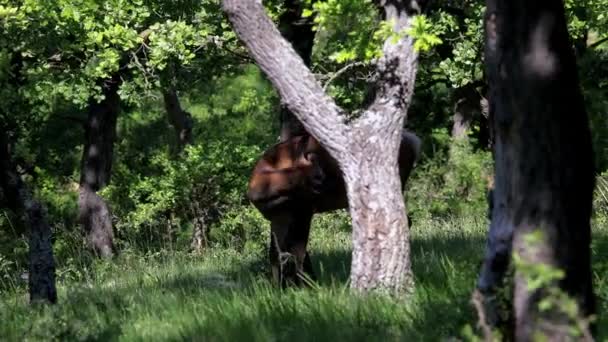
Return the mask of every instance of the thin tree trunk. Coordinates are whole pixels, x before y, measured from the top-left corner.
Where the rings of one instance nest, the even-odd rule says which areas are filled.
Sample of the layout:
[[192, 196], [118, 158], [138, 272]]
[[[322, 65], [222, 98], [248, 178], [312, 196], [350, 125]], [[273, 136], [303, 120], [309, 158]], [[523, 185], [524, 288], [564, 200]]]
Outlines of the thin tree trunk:
[[201, 253], [208, 245], [207, 223], [206, 222], [207, 214], [206, 210], [201, 210], [199, 203], [195, 199], [191, 203], [191, 210], [193, 217], [193, 230], [191, 240], [191, 250], [196, 253]]
[[97, 254], [103, 257], [111, 257], [114, 252], [112, 216], [110, 209], [105, 200], [96, 193], [109, 183], [111, 173], [113, 154], [113, 147], [116, 134], [116, 125], [120, 102], [118, 93], [119, 77], [115, 77], [105, 80], [103, 94], [105, 98], [100, 103], [92, 99], [89, 108], [88, 118], [85, 127], [85, 142], [81, 166], [81, 174], [79, 196], [79, 216], [90, 248]]
[[41, 204], [36, 200], [32, 196], [18, 174], [13, 161], [6, 133], [3, 129], [0, 133], [0, 169], [1, 173], [0, 182], [6, 201], [15, 212], [23, 211], [29, 230], [29, 275], [28, 279], [30, 302], [44, 302], [57, 303], [57, 293], [55, 285], [55, 266], [51, 241], [52, 231], [47, 221], [45, 211]]
[[[409, 242], [407, 232], [407, 218], [399, 181], [397, 157], [402, 136], [402, 129], [413, 90], [418, 57], [414, 51], [412, 37], [401, 37], [396, 43], [388, 38], [383, 47], [384, 56], [377, 61], [378, 81], [375, 98], [363, 114], [348, 125], [342, 110], [323, 90], [303, 61], [283, 38], [267, 16], [261, 3], [253, 0], [223, 0], [223, 6], [239, 37], [248, 48], [252, 56], [279, 92], [283, 101], [302, 123], [307, 131], [318, 141], [338, 163], [346, 181], [350, 212], [353, 219], [353, 262], [351, 270], [351, 286], [355, 289], [364, 291], [379, 289], [397, 292], [412, 284], [409, 256]], [[386, 21], [393, 23], [393, 32], [402, 32], [410, 25], [410, 6], [417, 6], [416, 2], [382, 1]]]
[[[310, 67], [315, 36], [315, 31], [313, 31], [313, 17], [302, 18], [302, 14], [304, 7], [304, 1], [298, 0], [285, 0], [285, 12], [279, 17], [279, 29], [284, 38], [289, 42], [307, 67]], [[305, 134], [306, 132], [302, 124], [287, 107], [282, 103], [280, 113], [280, 142], [285, 141], [294, 136]]]
[[178, 153], [182, 151], [186, 145], [192, 144], [192, 132], [193, 124], [192, 117], [190, 113], [182, 109], [176, 89], [172, 86], [169, 86], [163, 90], [163, 95], [165, 107], [170, 124], [174, 127], [176, 135], [177, 147], [177, 151]]
[[[576, 63], [568, 35], [562, 2], [558, 0], [531, 1], [513, 0], [509, 1], [487, 0], [486, 25], [486, 60], [490, 89], [490, 112], [493, 119], [495, 170], [494, 206], [485, 261], [480, 274], [478, 287], [490, 297], [503, 278], [512, 249], [526, 263], [549, 265], [563, 270], [566, 276], [555, 284], [576, 300], [583, 316], [593, 314], [595, 310], [591, 273], [590, 252], [590, 220], [594, 182], [593, 158], [589, 125], [577, 76]], [[544, 311], [539, 310], [539, 303], [546, 294], [546, 288], [528, 290], [526, 275], [519, 269], [515, 277], [514, 306], [516, 340], [525, 341], [533, 339], [535, 333], [540, 332], [550, 340], [562, 340], [571, 318], [556, 308]], [[532, 231], [540, 231], [543, 236], [531, 248], [526, 239]]]
[[481, 99], [476, 89], [477, 83], [470, 83], [455, 90], [454, 95], [455, 103], [454, 108], [452, 132], [451, 133], [453, 139], [459, 139], [466, 138], [472, 122], [473, 118], [481, 112]]

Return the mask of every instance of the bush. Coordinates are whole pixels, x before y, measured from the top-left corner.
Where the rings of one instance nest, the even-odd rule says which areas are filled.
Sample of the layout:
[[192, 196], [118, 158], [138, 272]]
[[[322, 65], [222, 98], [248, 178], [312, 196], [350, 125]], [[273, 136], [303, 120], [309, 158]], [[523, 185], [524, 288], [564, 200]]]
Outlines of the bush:
[[468, 139], [453, 140], [445, 129], [438, 129], [433, 131], [432, 135], [425, 141], [425, 145], [432, 146], [435, 151], [434, 158], [428, 159], [423, 157], [415, 168], [407, 186], [408, 203], [411, 214], [416, 217], [440, 217], [470, 215], [479, 216], [485, 215], [487, 211], [487, 204], [486, 197], [488, 188], [488, 181], [492, 176], [492, 163], [491, 154], [486, 151], [476, 151], [471, 147], [475, 144]]
[[[264, 149], [273, 143], [272, 132], [276, 119], [271, 114], [276, 98], [274, 93], [257, 68], [246, 67], [241, 75], [214, 80], [204, 94], [197, 94], [197, 98], [206, 100], [191, 103], [187, 98], [183, 101], [193, 115], [195, 143], [188, 147], [179, 155], [172, 154], [173, 130], [166, 122], [165, 113], [153, 107], [148, 111], [144, 108], [121, 119], [120, 124], [122, 139], [117, 148], [117, 160], [113, 172], [112, 184], [101, 192], [110, 202], [114, 215], [118, 218], [115, 225], [120, 248], [161, 248], [177, 242], [177, 248], [184, 249], [189, 243], [193, 225], [204, 225], [207, 230], [211, 229], [210, 236], [214, 244], [248, 250], [247, 239], [256, 237], [254, 213], [243, 205], [248, 204], [245, 197], [247, 182], [253, 165]], [[149, 136], [160, 137], [150, 141]], [[244, 222], [251, 219], [254, 224]], [[252, 228], [252, 232], [242, 230]]]

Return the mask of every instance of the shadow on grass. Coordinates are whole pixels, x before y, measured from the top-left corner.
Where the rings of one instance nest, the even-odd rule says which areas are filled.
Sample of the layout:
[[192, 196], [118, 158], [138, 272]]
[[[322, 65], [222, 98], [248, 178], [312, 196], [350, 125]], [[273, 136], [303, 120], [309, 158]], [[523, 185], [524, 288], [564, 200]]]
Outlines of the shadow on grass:
[[[472, 238], [460, 237], [452, 237], [450, 238], [423, 238], [413, 239], [411, 246], [413, 270], [417, 281], [436, 283], [439, 287], [445, 285], [444, 280], [437, 272], [441, 270], [440, 264], [445, 264], [444, 269], [452, 264], [455, 272], [463, 267], [467, 267], [467, 272], [477, 272], [482, 258], [485, 239], [481, 237]], [[319, 278], [318, 282], [323, 285], [329, 285], [337, 283], [344, 284], [348, 281], [352, 257], [351, 250], [336, 250], [329, 252], [316, 252], [312, 249], [311, 256], [315, 272]]]
[[[470, 293], [474, 285], [485, 242], [483, 237], [435, 236], [412, 239], [412, 260], [416, 281], [416, 291], [412, 296], [402, 300], [355, 296], [346, 291], [352, 253], [347, 249], [318, 252], [312, 251], [314, 267], [319, 279], [319, 288], [315, 290], [286, 289], [280, 290], [273, 288], [265, 281], [266, 259], [264, 255], [254, 258], [234, 259], [234, 264], [221, 272], [212, 269], [193, 267], [175, 268], [168, 272], [144, 272], [127, 282], [71, 289], [62, 304], [52, 309], [56, 312], [44, 323], [37, 322], [27, 327], [29, 333], [20, 336], [38, 336], [53, 323], [50, 336], [63, 340], [90, 340], [145, 339], [146, 330], [157, 340], [266, 341], [270, 340], [283, 341], [335, 340], [342, 341], [427, 340], [431, 341], [460, 336], [461, 329], [468, 324], [474, 325], [475, 319], [469, 303]], [[608, 238], [600, 235], [594, 242], [595, 271], [607, 269]], [[17, 314], [25, 320], [31, 315], [26, 311]], [[598, 324], [601, 335], [605, 335], [605, 328]], [[166, 332], [159, 327], [169, 325]], [[607, 292], [605, 286], [597, 288]], [[602, 298], [605, 307], [606, 293]], [[607, 322], [603, 317], [599, 323]]]

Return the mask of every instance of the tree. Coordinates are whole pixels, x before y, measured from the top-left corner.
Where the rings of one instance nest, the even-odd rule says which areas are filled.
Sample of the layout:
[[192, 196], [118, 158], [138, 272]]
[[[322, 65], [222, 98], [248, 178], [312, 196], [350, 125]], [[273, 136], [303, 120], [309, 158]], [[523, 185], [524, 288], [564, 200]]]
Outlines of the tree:
[[[182, 1], [177, 4], [164, 1], [132, 1], [114, 0], [102, 2], [92, 1], [55, 0], [44, 3], [27, 0], [12, 1], [0, 0], [0, 16], [2, 20], [0, 40], [0, 53], [8, 52], [23, 59], [23, 83], [18, 90], [23, 99], [33, 110], [19, 114], [18, 120], [27, 131], [31, 126], [48, 122], [63, 116], [64, 111], [86, 113], [86, 118], [70, 117], [83, 125], [71, 125], [69, 129], [84, 129], [84, 145], [82, 154], [79, 199], [79, 217], [89, 244], [97, 254], [108, 256], [112, 254], [113, 238], [112, 216], [108, 204], [99, 192], [110, 182], [117, 117], [121, 104], [139, 105], [147, 98], [153, 97], [161, 87], [161, 77], [168, 66], [180, 68], [211, 49], [217, 40], [207, 38], [212, 35], [224, 40], [224, 46], [231, 46], [229, 33], [226, 37], [220, 23], [219, 6], [213, 3], [202, 4], [197, 1]], [[179, 130], [180, 146], [190, 141], [189, 128], [173, 88], [168, 86], [165, 92], [174, 127]], [[0, 94], [5, 103], [12, 101], [13, 93], [3, 90]]]
[[118, 92], [120, 84], [120, 73], [102, 82], [103, 95], [104, 99], [100, 102], [92, 98], [88, 110], [88, 117], [85, 124], [85, 141], [81, 163], [81, 172], [78, 204], [79, 208], [79, 219], [83, 225], [89, 247], [97, 254], [103, 257], [110, 257], [114, 254], [113, 228], [111, 212], [107, 203], [97, 192], [109, 183], [111, 174], [114, 144], [116, 133], [116, 125], [120, 103]]
[[[3, 91], [13, 95], [5, 100], [5, 107], [0, 109], [0, 203], [6, 206], [15, 213], [22, 213], [24, 222], [29, 231], [29, 253], [28, 278], [29, 298], [31, 303], [40, 302], [57, 303], [57, 294], [55, 282], [55, 264], [52, 243], [52, 231], [47, 219], [46, 210], [30, 191], [29, 187], [23, 180], [14, 158], [15, 150], [14, 137], [19, 125], [16, 120], [22, 112], [31, 110], [19, 95], [19, 91], [24, 81], [24, 61], [17, 53], [8, 53], [0, 56], [0, 61], [4, 57], [7, 62], [0, 67], [0, 84]], [[5, 109], [10, 108], [10, 114]], [[4, 94], [0, 91], [0, 96]]]
[[25, 222], [29, 230], [29, 269], [28, 282], [30, 301], [35, 302], [46, 301], [54, 304], [57, 300], [57, 293], [55, 285], [55, 266], [51, 241], [52, 233], [51, 228], [47, 221], [44, 209], [40, 203], [31, 194], [21, 178], [12, 157], [4, 112], [2, 115], [2, 127], [0, 127], [0, 187], [5, 201], [11, 210], [24, 213]]
[[[353, 258], [351, 270], [351, 286], [356, 289], [366, 291], [377, 289], [396, 291], [410, 288], [413, 282], [409, 257], [409, 237], [405, 207], [398, 177], [397, 158], [402, 129], [414, 87], [417, 56], [413, 44], [413, 38], [404, 34], [410, 25], [414, 9], [401, 1], [383, 1], [382, 6], [390, 37], [384, 43], [382, 57], [377, 60], [377, 87], [374, 99], [360, 116], [347, 118], [343, 110], [327, 95], [297, 54], [282, 37], [266, 14], [263, 5], [256, 1], [224, 0], [223, 7], [239, 37], [249, 49], [251, 55], [279, 92], [284, 103], [339, 164], [346, 183], [353, 226]], [[407, 3], [417, 7], [416, 2]]]
[[[503, 279], [513, 251], [517, 262], [513, 303], [516, 340], [529, 340], [539, 331], [550, 340], [561, 339], [571, 318], [558, 307], [541, 308], [551, 285], [555, 284], [576, 301], [584, 318], [595, 312], [590, 263], [590, 220], [594, 182], [594, 167], [588, 118], [579, 85], [575, 56], [569, 39], [562, 0], [548, 0], [532, 2], [488, 0], [484, 25], [486, 46], [485, 60], [490, 90], [490, 113], [494, 135], [495, 182], [492, 217], [485, 258], [478, 281], [478, 289], [490, 299]], [[531, 285], [525, 270], [517, 265], [535, 265], [544, 269], [560, 269], [553, 282]]]
[[175, 86], [171, 85], [167, 85], [163, 90], [163, 97], [168, 119], [170, 123], [175, 129], [176, 137], [177, 151], [181, 152], [186, 145], [192, 144], [193, 140], [192, 133], [192, 129], [193, 123], [191, 114], [182, 108]]

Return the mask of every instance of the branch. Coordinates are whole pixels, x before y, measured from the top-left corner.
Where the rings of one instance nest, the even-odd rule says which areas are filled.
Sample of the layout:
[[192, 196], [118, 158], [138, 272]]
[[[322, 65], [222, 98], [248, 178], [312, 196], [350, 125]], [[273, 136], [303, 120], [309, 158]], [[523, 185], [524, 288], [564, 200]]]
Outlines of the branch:
[[228, 40], [219, 36], [214, 35], [207, 37], [207, 42], [198, 46], [192, 53], [197, 54], [201, 50], [206, 47], [210, 44], [216, 47], [216, 48], [224, 50], [245, 62], [250, 63], [254, 61], [247, 55], [233, 50], [225, 46], [225, 42], [226, 43], [230, 42]]
[[[407, 110], [410, 104], [414, 87], [417, 65], [417, 54], [413, 47], [413, 38], [404, 33], [410, 27], [411, 17], [409, 12], [413, 12], [417, 8], [416, 1], [388, 0], [380, 1], [384, 11], [384, 19], [388, 22], [393, 23], [393, 33], [399, 35], [399, 39], [395, 43], [393, 37], [388, 37], [383, 46], [383, 56], [376, 61], [377, 79], [377, 87], [374, 99], [356, 125], [365, 126], [371, 125], [386, 132], [385, 136], [394, 143], [398, 144]], [[414, 4], [414, 8], [408, 7]]]
[[320, 142], [334, 158], [339, 159], [347, 145], [347, 136], [348, 128], [344, 122], [343, 111], [325, 92], [293, 48], [283, 37], [267, 15], [260, 0], [223, 0], [223, 8], [232, 24], [238, 36], [247, 47], [251, 55], [279, 93], [283, 102], [287, 107], [302, 123], [308, 132]]
[[431, 88], [435, 85], [441, 83], [442, 83], [446, 84], [450, 82], [449, 79], [445, 78], [435, 78], [437, 79], [432, 79], [432, 80], [426, 83], [420, 85], [415, 88], [416, 91], [419, 92], [425, 91]]
[[326, 92], [330, 84], [336, 79], [344, 73], [350, 69], [356, 67], [365, 65], [365, 63], [363, 62], [355, 62], [345, 66], [332, 74], [328, 80], [323, 87], [323, 91]]
[[86, 123], [86, 119], [82, 118], [65, 115], [56, 115], [57, 118], [63, 120], [75, 123], [82, 127], [84, 127]]
[[589, 49], [592, 49], [608, 41], [608, 37], [605, 37], [601, 39], [596, 41], [588, 46]]

